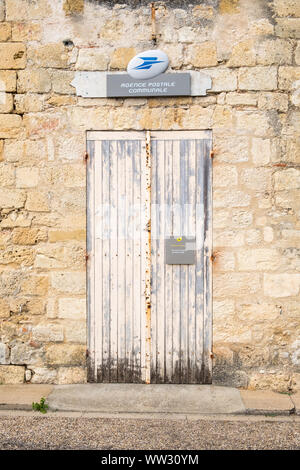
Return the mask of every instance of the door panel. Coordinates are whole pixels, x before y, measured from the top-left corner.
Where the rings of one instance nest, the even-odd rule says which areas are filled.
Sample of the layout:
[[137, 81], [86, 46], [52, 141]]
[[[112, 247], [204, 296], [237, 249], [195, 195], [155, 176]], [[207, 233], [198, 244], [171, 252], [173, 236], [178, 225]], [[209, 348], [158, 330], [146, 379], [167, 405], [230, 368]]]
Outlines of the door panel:
[[[88, 241], [89, 263], [88, 269], [89, 339], [89, 380], [102, 382], [201, 383], [209, 383], [211, 379], [211, 270], [210, 265], [211, 235], [211, 132], [174, 132], [152, 132], [147, 145], [145, 132], [88, 132]], [[170, 265], [165, 263], [165, 239], [171, 236], [185, 236], [196, 237], [196, 262], [192, 265]]]

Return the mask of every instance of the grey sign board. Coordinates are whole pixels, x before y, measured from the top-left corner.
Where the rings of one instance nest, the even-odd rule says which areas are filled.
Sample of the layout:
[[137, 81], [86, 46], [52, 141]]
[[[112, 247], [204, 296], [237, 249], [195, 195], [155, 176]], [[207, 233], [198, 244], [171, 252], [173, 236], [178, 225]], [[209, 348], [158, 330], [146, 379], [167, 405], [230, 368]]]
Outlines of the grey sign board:
[[196, 244], [196, 239], [189, 237], [171, 237], [165, 240], [165, 260], [166, 264], [195, 264]]
[[191, 96], [191, 77], [189, 73], [171, 73], [169, 74], [161, 74], [151, 79], [140, 80], [131, 78], [128, 74], [107, 74], [107, 97], [140, 97], [163, 96]]

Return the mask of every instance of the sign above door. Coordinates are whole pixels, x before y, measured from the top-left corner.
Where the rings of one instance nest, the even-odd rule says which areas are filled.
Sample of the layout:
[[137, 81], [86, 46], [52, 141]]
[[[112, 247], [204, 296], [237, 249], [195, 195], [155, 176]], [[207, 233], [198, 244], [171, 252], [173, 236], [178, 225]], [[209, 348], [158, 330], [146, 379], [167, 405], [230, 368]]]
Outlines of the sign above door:
[[110, 97], [124, 97], [135, 97], [189, 96], [205, 96], [211, 87], [211, 78], [207, 75], [201, 72], [196, 71], [169, 73], [163, 73], [167, 70], [169, 62], [167, 55], [163, 51], [157, 50], [150, 50], [136, 55], [129, 63], [127, 69], [128, 73], [120, 72], [111, 73], [105, 72], [83, 72], [76, 72], [75, 77], [71, 83], [76, 89], [76, 95], [89, 98]]

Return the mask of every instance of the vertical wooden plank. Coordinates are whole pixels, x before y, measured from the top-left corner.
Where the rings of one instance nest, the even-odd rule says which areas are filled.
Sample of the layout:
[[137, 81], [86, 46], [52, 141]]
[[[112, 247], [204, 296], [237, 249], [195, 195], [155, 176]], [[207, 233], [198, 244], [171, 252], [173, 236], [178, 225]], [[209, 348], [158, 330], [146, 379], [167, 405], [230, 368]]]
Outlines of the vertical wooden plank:
[[153, 164], [156, 168], [155, 173], [155, 189], [156, 193], [155, 198], [157, 209], [156, 252], [152, 255], [156, 257], [152, 260], [156, 267], [156, 272], [152, 274], [157, 278], [152, 282], [155, 283], [155, 289], [152, 298], [156, 306], [156, 371], [156, 383], [163, 383], [165, 379], [165, 343], [166, 317], [170, 313], [166, 311], [165, 302], [165, 198], [165, 164], [164, 141], [155, 139], [155, 151], [153, 154]]
[[212, 144], [211, 140], [202, 140], [203, 150], [203, 158], [204, 162], [203, 167], [204, 179], [206, 186], [204, 208], [205, 206], [204, 233], [204, 296], [204, 310], [203, 314], [204, 318], [203, 323], [204, 340], [203, 357], [203, 383], [212, 383], [212, 359], [211, 355], [212, 349], [212, 267], [211, 258], [212, 236], [212, 163], [210, 155]]
[[110, 141], [110, 222], [110, 290], [109, 294], [110, 298], [110, 382], [117, 382], [118, 378], [117, 374], [118, 348], [117, 334], [118, 332], [118, 314], [119, 310], [117, 290], [118, 286], [118, 229], [117, 221], [118, 209], [118, 164], [119, 156], [118, 141]]
[[125, 331], [125, 382], [129, 383], [133, 381], [132, 366], [132, 345], [133, 325], [132, 321], [134, 289], [133, 280], [133, 235], [132, 230], [133, 218], [132, 214], [133, 196], [133, 161], [134, 141], [127, 141], [125, 145], [126, 184], [125, 216], [126, 232], [126, 238], [125, 242], [126, 252], [126, 273], [125, 298], [126, 308]]
[[[165, 282], [164, 292], [165, 298], [164, 304], [165, 306], [164, 314], [165, 320], [165, 383], [172, 383], [173, 379], [173, 290], [172, 286], [173, 278], [173, 266], [165, 264], [164, 266], [165, 272], [164, 276]], [[172, 216], [173, 192], [173, 165], [172, 161], [173, 157], [173, 142], [171, 141], [164, 141], [165, 181], [165, 193], [164, 197], [165, 203], [165, 210], [166, 208], [164, 223], [164, 237], [170, 237], [172, 234]]]
[[[188, 383], [197, 383], [196, 379], [195, 356], [195, 348], [196, 344], [195, 339], [196, 335], [195, 314], [195, 276], [196, 270], [195, 265], [190, 265], [188, 268]], [[189, 229], [189, 234], [191, 237], [196, 236], [196, 183], [195, 185], [196, 177], [195, 173], [196, 153], [196, 143], [194, 138], [193, 140], [189, 141], [188, 162], [188, 168], [189, 180], [188, 178], [189, 194], [190, 210], [188, 223]]]
[[141, 262], [142, 284], [143, 285], [142, 292], [141, 320], [141, 358], [142, 378], [143, 382], [150, 383], [150, 370], [151, 360], [150, 356], [151, 326], [151, 306], [150, 302], [151, 288], [151, 221], [150, 217], [151, 209], [151, 166], [150, 143], [149, 133], [146, 137], [146, 141], [144, 146], [142, 146], [143, 149], [141, 161], [141, 190], [142, 224], [141, 229], [142, 245]]
[[95, 171], [94, 167], [95, 163], [95, 142], [89, 141], [87, 143], [88, 162], [87, 169], [87, 217], [88, 221], [87, 228], [87, 251], [88, 255], [87, 274], [87, 308], [88, 316], [87, 320], [88, 338], [88, 349], [89, 353], [88, 360], [88, 381], [93, 382], [97, 380], [96, 342], [95, 323], [95, 186], [94, 181], [95, 175]]
[[102, 263], [102, 290], [105, 295], [103, 295], [102, 308], [102, 323], [103, 327], [102, 354], [102, 376], [103, 382], [110, 382], [111, 350], [110, 340], [111, 336], [110, 331], [110, 262], [110, 175], [110, 160], [111, 150], [109, 141], [104, 141], [101, 143], [102, 149], [102, 169], [102, 190], [103, 212], [103, 233], [102, 252], [103, 256]]
[[[180, 383], [181, 381], [181, 317], [180, 307], [181, 305], [181, 265], [173, 265], [173, 283], [172, 287], [173, 293], [173, 383]], [[181, 178], [180, 169], [180, 140], [173, 140], [173, 165], [172, 169], [173, 189], [173, 235], [176, 237], [181, 236], [181, 216], [180, 183]]]
[[133, 367], [133, 382], [141, 382], [141, 300], [142, 296], [141, 275], [141, 150], [141, 141], [136, 140], [134, 145], [133, 158], [133, 198], [135, 206], [134, 223], [133, 258], [133, 283], [134, 287], [133, 300], [133, 318], [132, 322], [133, 326], [133, 351], [132, 355]]
[[151, 372], [150, 377], [151, 383], [157, 383], [157, 370], [158, 358], [157, 337], [158, 333], [157, 326], [157, 317], [158, 313], [157, 296], [158, 283], [157, 274], [157, 251], [158, 247], [157, 238], [157, 210], [156, 212], [157, 204], [157, 179], [158, 181], [157, 172], [157, 142], [151, 139], [151, 183]]
[[95, 264], [94, 267], [94, 320], [95, 342], [95, 371], [96, 381], [102, 381], [102, 335], [103, 331], [102, 318], [103, 298], [102, 291], [102, 246], [103, 242], [102, 207], [102, 149], [101, 142], [96, 142], [94, 164], [94, 186], [95, 190], [94, 223], [95, 228], [93, 237], [94, 241]]
[[[188, 277], [189, 265], [181, 265], [180, 268], [180, 360], [180, 382], [184, 383], [188, 383], [188, 336], [189, 330], [188, 326], [189, 310], [189, 291]], [[189, 191], [188, 164], [190, 141], [183, 138], [180, 142], [180, 201], [182, 209], [181, 216], [181, 232], [182, 236], [188, 236], [188, 213]]]
[[125, 368], [126, 352], [125, 348], [126, 326], [126, 262], [126, 213], [125, 209], [126, 203], [126, 156], [125, 151], [126, 141], [119, 140], [117, 145], [118, 151], [117, 157], [118, 159], [118, 222], [118, 307], [118, 326], [117, 331], [118, 353], [118, 382], [125, 382]]
[[204, 190], [205, 186], [204, 182], [203, 163], [203, 148], [202, 141], [196, 140], [196, 199], [197, 203], [196, 222], [196, 232], [197, 236], [196, 243], [196, 292], [195, 291], [196, 299], [196, 311], [195, 320], [196, 342], [195, 354], [196, 368], [196, 379], [197, 383], [203, 383], [203, 319], [204, 297], [204, 281], [203, 258], [204, 253], [203, 246], [204, 240], [203, 227], [203, 223], [205, 215], [204, 208]]

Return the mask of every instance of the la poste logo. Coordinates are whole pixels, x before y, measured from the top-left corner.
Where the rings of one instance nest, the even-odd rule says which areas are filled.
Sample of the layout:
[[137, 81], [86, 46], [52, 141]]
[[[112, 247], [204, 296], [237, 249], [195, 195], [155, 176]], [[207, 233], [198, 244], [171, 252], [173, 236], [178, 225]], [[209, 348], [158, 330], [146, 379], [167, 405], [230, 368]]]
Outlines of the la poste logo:
[[158, 50], [148, 50], [136, 55], [129, 63], [127, 69], [128, 74], [133, 78], [138, 79], [149, 79], [154, 77], [164, 72], [167, 68], [169, 64], [168, 56], [162, 51]]

